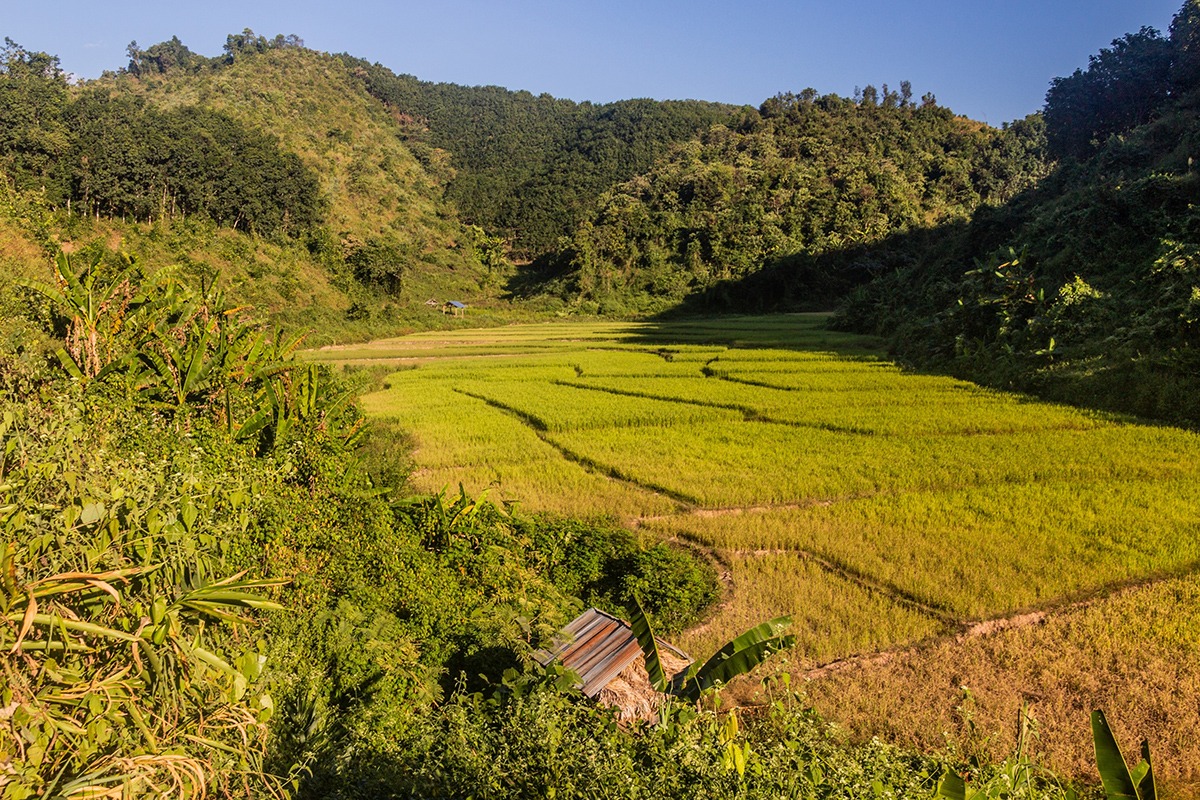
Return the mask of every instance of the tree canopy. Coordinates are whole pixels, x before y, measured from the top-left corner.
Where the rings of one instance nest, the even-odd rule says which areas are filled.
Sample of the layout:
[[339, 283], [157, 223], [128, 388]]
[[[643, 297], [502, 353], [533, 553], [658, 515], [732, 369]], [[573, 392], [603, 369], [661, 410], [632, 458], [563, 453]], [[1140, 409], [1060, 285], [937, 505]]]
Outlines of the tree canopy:
[[493, 86], [471, 87], [422, 81], [410, 75], [397, 75], [381, 65], [343, 55], [345, 61], [373, 95], [386, 104], [402, 127], [406, 141], [427, 163], [448, 152], [453, 171], [447, 193], [466, 221], [509, 239], [517, 253], [531, 257], [551, 251], [560, 236], [569, 234], [590, 209], [595, 197], [613, 184], [649, 169], [673, 144], [693, 137], [715, 122], [728, 122], [740, 113], [739, 109], [715, 103], [637, 99], [594, 105]]
[[950, 369], [974, 380], [1039, 392], [1052, 397], [1146, 415], [1192, 426], [1200, 425], [1200, 368], [1200, 220], [1195, 209], [1198, 190], [1194, 161], [1200, 141], [1196, 59], [1200, 2], [1187, 0], [1174, 18], [1168, 39], [1148, 27], [1123, 37], [1090, 58], [1088, 66], [1052, 83], [1045, 109], [1047, 139], [1060, 164], [1038, 186], [1000, 206], [979, 208], [969, 221], [913, 241], [888, 243], [890, 249], [906, 248], [909, 260], [886, 270], [852, 296], [841, 312], [843, 326], [890, 336], [899, 355], [922, 365]]
[[[601, 196], [597, 209], [564, 243], [558, 257], [567, 295], [584, 301], [652, 308], [751, 274], [778, 260], [852, 250], [899, 232], [966, 217], [978, 204], [1002, 202], [1033, 183], [1042, 173], [1042, 126], [1036, 117], [998, 131], [962, 118], [931, 102], [913, 104], [909, 86], [902, 94], [885, 90], [887, 102], [880, 104], [868, 91], [860, 101], [808, 91], [778, 95], [742, 116], [734, 126], [714, 125], [696, 140], [679, 145], [649, 172], [613, 187]], [[815, 302], [831, 303], [828, 293]]]

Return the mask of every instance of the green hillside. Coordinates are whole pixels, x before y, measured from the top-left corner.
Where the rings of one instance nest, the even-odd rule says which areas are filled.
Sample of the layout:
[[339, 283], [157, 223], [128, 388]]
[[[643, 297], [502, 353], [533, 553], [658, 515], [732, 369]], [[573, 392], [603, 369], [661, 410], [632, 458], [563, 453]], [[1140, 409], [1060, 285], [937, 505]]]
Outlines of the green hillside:
[[534, 257], [553, 250], [559, 237], [570, 234], [590, 211], [597, 196], [612, 185], [646, 171], [676, 143], [689, 140], [713, 124], [730, 122], [743, 112], [736, 107], [699, 101], [659, 101], [636, 99], [604, 104], [582, 103], [491, 86], [473, 87], [423, 81], [411, 75], [397, 75], [385, 67], [345, 55], [341, 57], [372, 95], [380, 99], [404, 124], [405, 139], [429, 161], [444, 153], [455, 171], [446, 191], [466, 220], [507, 238], [523, 257]]
[[1036, 391], [1046, 396], [1194, 425], [1200, 424], [1200, 213], [1200, 183], [1193, 163], [1200, 154], [1200, 7], [1188, 1], [1175, 18], [1168, 36], [1147, 28], [1117, 40], [1090, 58], [1087, 68], [1052, 82], [1044, 114], [1055, 169], [1043, 182], [1000, 207], [983, 207], [968, 221], [923, 238], [888, 240], [878, 252], [905, 253], [909, 262], [884, 272], [852, 297], [841, 314], [842, 327], [888, 334], [897, 353], [913, 362], [993, 384]]
[[33, 249], [125, 249], [151, 264], [178, 264], [187, 272], [217, 282], [276, 321], [319, 329], [318, 339], [352, 338], [447, 323], [424, 302], [452, 298], [486, 309], [505, 266], [505, 259], [484, 256], [492, 239], [461, 224], [444, 197], [444, 185], [400, 142], [396, 120], [354, 80], [339, 60], [295, 46], [281, 46], [180, 66], [177, 60], [162, 70], [125, 70], [81, 87], [68, 87], [53, 58], [10, 47], [0, 86], [54, 124], [5, 148], [9, 217]]
[[[981, 204], [1001, 203], [1034, 183], [1043, 174], [1041, 121], [1035, 117], [998, 130], [957, 116], [928, 96], [914, 103], [907, 81], [898, 92], [870, 87], [856, 100], [808, 91], [774, 97], [730, 126], [715, 125], [696, 140], [677, 147], [651, 170], [602, 194], [596, 212], [584, 221], [557, 256], [557, 291], [588, 308], [658, 310], [698, 296], [712, 305], [721, 299], [720, 284], [740, 280], [767, 268], [800, 276], [787, 294], [770, 297], [772, 303], [812, 308], [829, 307], [870, 269], [871, 262], [857, 258], [861, 250], [898, 233], [937, 227], [966, 217]], [[815, 258], [837, 255], [836, 264], [812, 266]]]
[[112, 85], [144, 96], [157, 107], [166, 109], [192, 105], [223, 112], [255, 130], [271, 132], [288, 152], [295, 153], [319, 178], [323, 195], [328, 205], [325, 222], [338, 236], [390, 240], [409, 257], [419, 259], [438, 252], [447, 267], [463, 265], [448, 255], [463, 235], [462, 227], [446, 217], [440, 185], [397, 138], [397, 126], [384, 108], [365, 93], [338, 59], [303, 48], [282, 48], [239, 58], [223, 69], [197, 75], [170, 72], [162, 76], [120, 76]]

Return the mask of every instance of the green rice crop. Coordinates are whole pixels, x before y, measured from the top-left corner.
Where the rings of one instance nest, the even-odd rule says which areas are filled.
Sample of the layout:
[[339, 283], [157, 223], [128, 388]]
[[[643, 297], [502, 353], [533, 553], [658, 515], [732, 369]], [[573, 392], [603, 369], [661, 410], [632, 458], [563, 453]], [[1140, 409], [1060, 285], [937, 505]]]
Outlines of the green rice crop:
[[670, 498], [594, 471], [560, 458], [524, 463], [501, 463], [463, 467], [447, 467], [417, 470], [412, 479], [423, 490], [434, 492], [447, 487], [455, 492], [460, 484], [474, 497], [486, 492], [493, 501], [514, 503], [524, 509], [587, 517], [605, 516], [628, 520], [649, 516], [677, 513], [681, 504]]
[[564, 383], [622, 394], [740, 410], [747, 418], [832, 429], [891, 435], [919, 435], [977, 433], [1002, 433], [1060, 428], [1086, 429], [1110, 424], [1104, 417], [1063, 406], [1031, 402], [1021, 396], [985, 390], [974, 386], [938, 388], [903, 393], [856, 390], [832, 393], [813, 391], [800, 396], [791, 391], [707, 378], [662, 376], [650, 379], [623, 377], [592, 378], [586, 375]]
[[947, 619], [981, 618], [1058, 603], [1125, 582], [1189, 570], [1200, 564], [1200, 436], [983, 389], [953, 378], [909, 374], [883, 359], [874, 340], [825, 331], [819, 314], [645, 323], [557, 323], [431, 333], [309, 355], [332, 361], [348, 356], [404, 364], [383, 390], [362, 399], [367, 414], [396, 420], [416, 441], [414, 484], [429, 491], [458, 485], [536, 510], [637, 519], [654, 535], [691, 537], [717, 549], [729, 562], [734, 592], [713, 621], [686, 641], [702, 649], [755, 621], [789, 611], [799, 614], [803, 657], [818, 660], [917, 639], [942, 629]]
[[513, 411], [528, 419], [537, 429], [552, 431], [579, 431], [603, 427], [685, 426], [700, 423], [723, 424], [737, 420], [740, 415], [728, 410], [625, 395], [619, 395], [555, 383], [532, 383], [521, 381], [465, 381], [458, 386], [459, 391]]
[[719, 517], [679, 517], [651, 522], [647, 527], [665, 535], [685, 535], [719, 548], [807, 551], [895, 588], [926, 603], [964, 617], [983, 618], [1079, 596], [1106, 586], [1149, 576], [1179, 572], [1200, 565], [1200, 482], [1188, 476], [1165, 480], [1104, 480], [990, 485], [956, 491], [904, 493], [803, 508], [760, 510]]
[[1057, 479], [1091, 480], [1194, 475], [1200, 470], [1200, 449], [1195, 436], [1168, 429], [1133, 426], [1114, 426], [1085, 430], [1026, 431], [1000, 436], [882, 437], [766, 423], [735, 422], [649, 429], [612, 428], [552, 433], [552, 442], [595, 463], [615, 465], [636, 481], [664, 484], [679, 493], [694, 495], [709, 507], [816, 502], [889, 492], [918, 491], [993, 483], [1016, 484]]
[[828, 572], [797, 553], [765, 553], [733, 559], [731, 565], [734, 601], [723, 605], [708, 623], [682, 637], [679, 644], [693, 656], [714, 651], [729, 639], [729, 631], [740, 632], [768, 619], [784, 614], [792, 615], [793, 625], [790, 631], [798, 637], [794, 654], [809, 664], [824, 662], [847, 654], [881, 649], [933, 635], [943, 628], [939, 622], [888, 597]]

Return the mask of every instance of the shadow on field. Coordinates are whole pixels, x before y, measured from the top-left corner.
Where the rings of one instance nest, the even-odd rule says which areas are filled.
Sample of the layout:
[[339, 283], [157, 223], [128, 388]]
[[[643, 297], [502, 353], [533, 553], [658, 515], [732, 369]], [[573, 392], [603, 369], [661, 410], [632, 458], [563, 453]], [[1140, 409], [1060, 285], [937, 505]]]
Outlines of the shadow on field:
[[820, 311], [753, 315], [711, 314], [704, 316], [676, 316], [654, 319], [639, 325], [636, 332], [625, 338], [625, 342], [653, 349], [669, 362], [681, 345], [703, 346], [707, 345], [743, 349], [771, 349], [829, 353], [846, 358], [873, 360], [887, 358], [886, 343], [879, 337], [837, 331], [829, 328], [832, 312]]

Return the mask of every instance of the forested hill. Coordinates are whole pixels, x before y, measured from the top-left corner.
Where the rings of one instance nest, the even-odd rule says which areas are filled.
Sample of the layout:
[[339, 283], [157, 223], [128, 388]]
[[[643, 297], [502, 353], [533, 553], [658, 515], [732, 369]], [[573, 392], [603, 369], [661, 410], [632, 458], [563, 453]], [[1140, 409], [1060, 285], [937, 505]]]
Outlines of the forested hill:
[[177, 265], [200, 282], [215, 280], [237, 300], [280, 322], [319, 330], [318, 339], [359, 337], [392, 332], [403, 326], [440, 324], [424, 304], [428, 298], [457, 297], [482, 306], [497, 294], [499, 260], [484, 252], [499, 245], [461, 223], [444, 196], [444, 173], [417, 160], [400, 139], [398, 124], [337, 58], [303, 48], [295, 38], [270, 40], [247, 33], [229, 37], [224, 56], [210, 59], [194, 54], [177, 39], [142, 50], [131, 44], [129, 66], [98, 80], [71, 87], [53, 56], [8, 43], [0, 64], [0, 226], [4, 227], [6, 275], [46, 275], [46, 252], [126, 250], [154, 267]]
[[296, 154], [318, 177], [327, 206], [325, 220], [333, 230], [361, 238], [392, 237], [398, 246], [418, 254], [427, 249], [446, 249], [462, 231], [453, 223], [447, 223], [438, 172], [426, 169], [397, 138], [397, 126], [381, 106], [366, 95], [337, 59], [308, 49], [284, 48], [237, 60], [225, 69], [197, 76], [181, 73], [136, 77], [126, 74], [112, 81], [117, 91], [139, 94], [160, 110], [196, 106], [223, 113], [251, 128], [271, 132], [286, 151]]
[[[557, 290], [583, 306], [612, 311], [658, 309], [706, 296], [767, 267], [812, 277], [789, 287], [791, 307], [829, 307], [864, 274], [868, 262], [858, 262], [860, 250], [899, 232], [930, 228], [967, 217], [978, 205], [1004, 202], [1044, 175], [1042, 121], [1037, 115], [998, 130], [953, 114], [929, 95], [914, 103], [907, 81], [896, 91], [867, 87], [857, 99], [806, 92], [776, 96], [732, 125], [717, 125], [677, 149], [648, 172], [611, 188], [601, 196], [595, 213], [583, 222], [557, 257]], [[812, 266], [813, 258], [836, 255], [837, 264]], [[770, 306], [785, 298], [771, 297]]]
[[2, 224], [12, 257], [4, 273], [45, 275], [47, 251], [122, 248], [156, 265], [177, 264], [202, 280], [217, 279], [235, 297], [288, 324], [317, 325], [323, 338], [380, 335], [405, 327], [442, 324], [424, 305], [428, 299], [456, 298], [498, 315], [513, 312], [500, 299], [511, 258], [541, 254], [573, 229], [606, 187], [650, 167], [670, 147], [741, 111], [714, 103], [627, 101], [600, 106], [498, 89], [425, 83], [352, 58], [309, 51], [296, 36], [266, 38], [248, 30], [228, 36], [221, 56], [197, 55], [177, 38], [143, 48], [132, 42], [127, 64], [95, 81], [71, 86], [54, 56], [9, 42], [0, 61], [0, 159]]
[[1200, 425], [1200, 183], [1195, 169], [1200, 153], [1200, 4], [1189, 0], [1175, 17], [1167, 35], [1146, 27], [1120, 38], [1090, 58], [1088, 65], [1052, 82], [1044, 112], [1049, 149], [1058, 166], [1044, 182], [1001, 207], [980, 209], [969, 222], [921, 239], [892, 238], [871, 255], [898, 263], [856, 294], [841, 313], [844, 327], [888, 334], [897, 353], [915, 363], [1001, 386], [1017, 387], [1066, 400], [1156, 417], [1194, 426]]
[[423, 81], [410, 75], [397, 75], [385, 67], [343, 54], [342, 58], [371, 94], [385, 103], [402, 123], [406, 141], [419, 155], [435, 148], [448, 152], [455, 174], [447, 190], [465, 220], [508, 238], [517, 254], [532, 258], [552, 250], [559, 237], [571, 234], [604, 189], [646, 171], [675, 144], [689, 140], [715, 123], [730, 123], [747, 110], [710, 102], [635, 99], [597, 105], [491, 86], [475, 87]]

